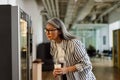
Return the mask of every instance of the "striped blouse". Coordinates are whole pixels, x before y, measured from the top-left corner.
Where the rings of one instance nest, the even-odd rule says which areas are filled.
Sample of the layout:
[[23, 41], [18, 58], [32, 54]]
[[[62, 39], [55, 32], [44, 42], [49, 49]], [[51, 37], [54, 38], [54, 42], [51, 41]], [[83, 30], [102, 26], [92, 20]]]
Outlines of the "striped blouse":
[[[96, 79], [93, 73], [92, 72], [92, 65], [88, 56], [88, 54], [87, 54], [85, 49], [82, 43], [80, 43], [82, 42], [76, 39], [71, 39], [73, 40], [63, 40], [62, 43], [62, 47], [65, 52], [65, 56], [66, 66], [71, 66], [75, 65], [77, 70], [78, 71], [68, 73], [66, 74], [67, 78], [67, 80], [96, 80]], [[51, 52], [50, 52], [54, 59], [57, 58], [56, 55], [57, 54], [58, 54], [56, 43], [53, 41], [51, 43]]]

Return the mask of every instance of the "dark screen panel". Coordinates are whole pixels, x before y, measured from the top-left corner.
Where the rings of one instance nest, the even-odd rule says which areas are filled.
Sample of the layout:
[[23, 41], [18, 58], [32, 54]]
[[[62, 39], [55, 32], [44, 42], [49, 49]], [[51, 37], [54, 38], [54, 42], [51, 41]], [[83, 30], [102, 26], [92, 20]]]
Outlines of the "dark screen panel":
[[12, 67], [11, 64], [12, 66], [11, 61], [11, 6], [9, 5], [0, 5], [0, 79], [3, 80], [12, 80]]

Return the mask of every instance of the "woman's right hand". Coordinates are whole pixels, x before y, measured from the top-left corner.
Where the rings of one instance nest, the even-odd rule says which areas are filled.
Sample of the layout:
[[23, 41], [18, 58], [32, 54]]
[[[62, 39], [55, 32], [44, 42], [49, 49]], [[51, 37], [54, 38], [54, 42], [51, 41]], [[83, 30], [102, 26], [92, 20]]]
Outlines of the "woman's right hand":
[[56, 77], [57, 77], [57, 76], [62, 74], [62, 72], [61, 68], [55, 68], [53, 71], [53, 76]]
[[54, 78], [55, 77], [59, 76], [57, 75], [62, 75], [67, 73], [68, 72], [66, 67], [62, 68], [55, 68], [53, 71]]

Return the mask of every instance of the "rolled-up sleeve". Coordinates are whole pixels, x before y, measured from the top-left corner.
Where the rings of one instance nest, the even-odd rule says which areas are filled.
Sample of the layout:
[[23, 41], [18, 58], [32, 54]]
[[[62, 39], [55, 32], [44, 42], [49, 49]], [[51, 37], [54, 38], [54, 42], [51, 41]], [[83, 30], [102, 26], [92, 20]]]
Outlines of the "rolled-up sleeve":
[[92, 68], [92, 64], [91, 63], [88, 55], [85, 49], [85, 48], [81, 42], [81, 41], [75, 39], [73, 40], [74, 48], [74, 52], [73, 56], [74, 54], [74, 58], [76, 62], [76, 64], [75, 65], [77, 70], [81, 72], [82, 71], [85, 69], [90, 68]]

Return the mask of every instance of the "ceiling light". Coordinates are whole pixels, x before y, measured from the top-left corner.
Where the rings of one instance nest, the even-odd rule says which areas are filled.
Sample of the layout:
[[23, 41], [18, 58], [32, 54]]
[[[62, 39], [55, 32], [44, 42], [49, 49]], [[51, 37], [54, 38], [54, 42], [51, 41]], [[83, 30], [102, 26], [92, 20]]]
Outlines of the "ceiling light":
[[77, 0], [74, 1], [77, 2]]
[[103, 0], [93, 0], [96, 2], [103, 2]]

